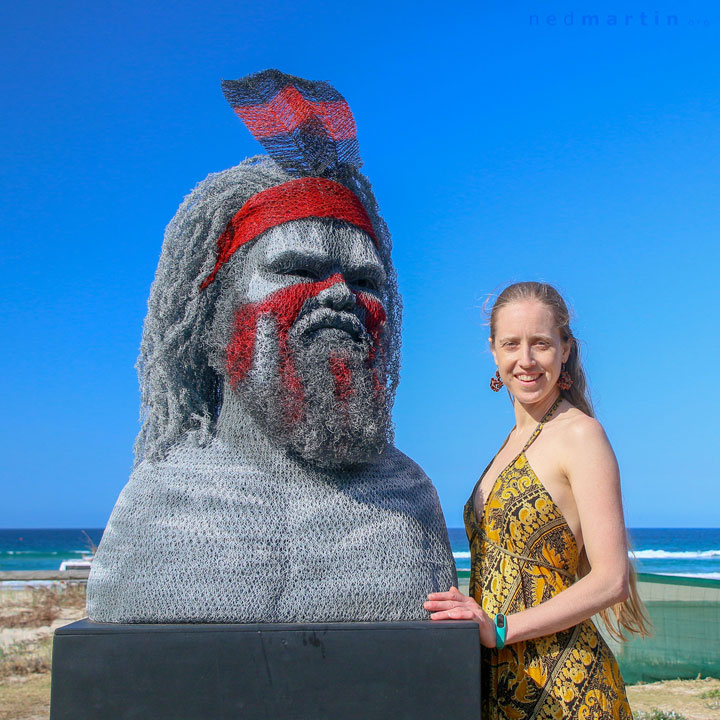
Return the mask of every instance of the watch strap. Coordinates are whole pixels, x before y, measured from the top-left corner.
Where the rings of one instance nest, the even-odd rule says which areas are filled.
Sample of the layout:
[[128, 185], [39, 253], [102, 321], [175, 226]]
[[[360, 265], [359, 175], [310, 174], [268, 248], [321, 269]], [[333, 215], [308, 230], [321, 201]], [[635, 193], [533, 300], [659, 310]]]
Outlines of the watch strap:
[[494, 622], [496, 634], [496, 649], [504, 649], [507, 630], [507, 621], [506, 616], [502, 613], [497, 613], [494, 618]]

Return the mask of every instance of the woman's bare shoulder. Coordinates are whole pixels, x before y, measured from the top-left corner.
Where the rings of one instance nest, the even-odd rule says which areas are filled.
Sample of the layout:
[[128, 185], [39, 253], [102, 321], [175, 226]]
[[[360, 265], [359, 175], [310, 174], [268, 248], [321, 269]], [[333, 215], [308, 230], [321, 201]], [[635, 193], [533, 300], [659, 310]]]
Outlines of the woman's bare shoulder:
[[598, 420], [577, 408], [567, 401], [565, 399], [560, 406], [560, 411], [556, 417], [558, 429], [565, 433], [571, 433], [579, 437], [590, 437], [594, 434], [600, 433], [605, 434], [602, 426]]
[[610, 447], [608, 439], [602, 424], [596, 419], [583, 412], [566, 401], [565, 406], [559, 417], [556, 431], [565, 446], [574, 449], [582, 449]]
[[567, 403], [566, 411], [562, 413], [556, 428], [556, 447], [558, 451], [558, 458], [564, 475], [570, 480], [574, 487], [576, 482], [585, 478], [596, 478], [591, 481], [597, 483], [596, 473], [608, 478], [617, 479], [618, 473], [616, 457], [604, 429], [600, 422]]

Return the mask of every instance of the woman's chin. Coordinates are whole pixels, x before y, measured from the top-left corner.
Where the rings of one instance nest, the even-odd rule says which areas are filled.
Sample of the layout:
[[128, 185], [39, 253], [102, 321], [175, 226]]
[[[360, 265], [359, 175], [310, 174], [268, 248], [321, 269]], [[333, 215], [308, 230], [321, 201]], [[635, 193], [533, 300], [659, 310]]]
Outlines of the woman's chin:
[[515, 383], [511, 391], [515, 398], [524, 405], [534, 405], [540, 403], [549, 398], [554, 392], [555, 388], [544, 381], [531, 383]]

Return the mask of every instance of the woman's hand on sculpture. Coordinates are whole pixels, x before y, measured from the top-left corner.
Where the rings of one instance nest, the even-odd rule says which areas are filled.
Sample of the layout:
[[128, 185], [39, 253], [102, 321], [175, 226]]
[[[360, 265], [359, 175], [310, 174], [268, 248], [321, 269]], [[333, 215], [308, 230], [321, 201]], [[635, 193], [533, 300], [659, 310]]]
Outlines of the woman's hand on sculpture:
[[454, 586], [447, 592], [430, 593], [427, 600], [424, 604], [424, 608], [429, 611], [431, 620], [469, 620], [477, 622], [479, 628], [481, 645], [491, 648], [496, 647], [496, 632], [494, 622], [484, 611], [472, 597], [465, 596]]

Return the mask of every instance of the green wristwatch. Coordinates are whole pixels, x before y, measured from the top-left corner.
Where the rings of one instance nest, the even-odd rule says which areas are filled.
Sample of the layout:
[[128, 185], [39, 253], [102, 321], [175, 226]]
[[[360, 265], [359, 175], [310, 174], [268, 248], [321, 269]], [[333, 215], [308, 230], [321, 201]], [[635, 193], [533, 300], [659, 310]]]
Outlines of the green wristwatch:
[[506, 617], [502, 612], [495, 615], [494, 621], [496, 633], [496, 649], [501, 649], [505, 646], [505, 642], [507, 630], [507, 624]]

